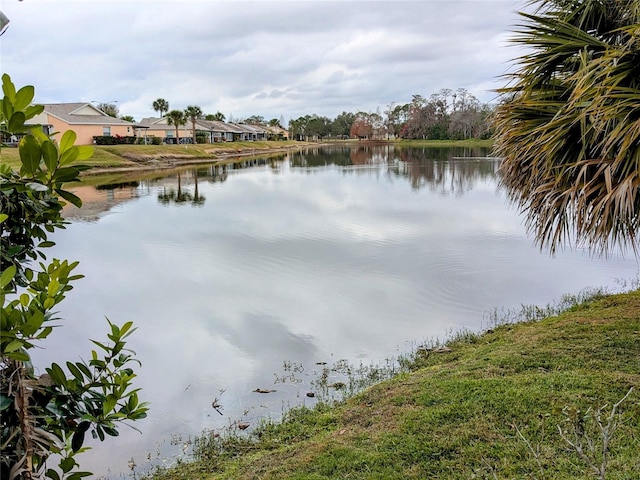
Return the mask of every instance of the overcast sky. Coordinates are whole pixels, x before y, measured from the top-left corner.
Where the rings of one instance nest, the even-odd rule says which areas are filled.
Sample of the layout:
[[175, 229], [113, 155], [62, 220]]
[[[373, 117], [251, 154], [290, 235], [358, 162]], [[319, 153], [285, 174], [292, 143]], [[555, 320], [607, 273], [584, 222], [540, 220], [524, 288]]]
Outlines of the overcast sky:
[[523, 1], [454, 0], [442, 1], [277, 1], [152, 0], [0, 0], [0, 9], [11, 21], [0, 41], [2, 73], [9, 73], [17, 86], [35, 85], [37, 103], [89, 101], [107, 102], [116, 101], [122, 115], [131, 115], [136, 119], [157, 115], [150, 106], [160, 96], [168, 101], [172, 109], [198, 104], [205, 113], [221, 112], [238, 120], [253, 115], [290, 120], [310, 113], [334, 118], [343, 111], [384, 111], [390, 103], [409, 103], [413, 94], [427, 96], [444, 88], [465, 88], [483, 102], [495, 100], [494, 90], [505, 83], [501, 78], [518, 52], [507, 44], [518, 21], [517, 11], [525, 9]]

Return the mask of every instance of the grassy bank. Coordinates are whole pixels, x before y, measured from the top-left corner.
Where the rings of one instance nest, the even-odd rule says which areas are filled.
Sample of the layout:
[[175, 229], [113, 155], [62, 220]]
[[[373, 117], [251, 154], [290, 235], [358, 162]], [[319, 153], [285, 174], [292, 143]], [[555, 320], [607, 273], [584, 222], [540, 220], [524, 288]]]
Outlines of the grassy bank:
[[491, 148], [494, 143], [492, 139], [469, 139], [465, 140], [402, 140], [394, 141], [394, 145], [401, 147], [421, 147], [444, 148], [455, 147], [478, 148]]
[[[81, 163], [97, 169], [122, 168], [151, 168], [164, 166], [169, 160], [174, 164], [181, 162], [186, 163], [198, 160], [207, 160], [214, 161], [232, 156], [247, 156], [296, 148], [301, 148], [309, 144], [303, 142], [285, 141], [265, 141], [263, 142], [242, 142], [186, 145], [131, 145], [95, 146], [93, 157]], [[2, 148], [0, 152], [0, 162], [8, 164], [13, 167], [18, 167], [20, 163], [17, 148]]]
[[[229, 437], [204, 436], [196, 442], [197, 460], [156, 476], [163, 479], [340, 479], [463, 479], [482, 478], [597, 479], [588, 461], [600, 467], [603, 437], [593, 416], [602, 407], [601, 424], [606, 425], [613, 406], [635, 387], [616, 409], [617, 430], [608, 435], [606, 478], [621, 479], [640, 478], [640, 290], [589, 300], [559, 315], [536, 321], [495, 326], [482, 335], [463, 333], [449, 343], [447, 348], [418, 350], [411, 364], [413, 370], [374, 386], [336, 406], [291, 410], [282, 424], [266, 424], [251, 435], [240, 432]], [[593, 440], [597, 453], [586, 452], [587, 461], [568, 442], [585, 444]]]

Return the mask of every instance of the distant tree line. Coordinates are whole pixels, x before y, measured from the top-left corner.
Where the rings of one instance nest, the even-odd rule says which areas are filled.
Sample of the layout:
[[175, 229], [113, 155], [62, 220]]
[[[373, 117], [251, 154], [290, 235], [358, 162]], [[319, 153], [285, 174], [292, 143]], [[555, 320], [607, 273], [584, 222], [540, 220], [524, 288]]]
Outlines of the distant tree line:
[[378, 139], [392, 138], [413, 139], [451, 139], [456, 140], [472, 138], [487, 138], [491, 137], [490, 119], [495, 107], [489, 104], [483, 104], [463, 87], [456, 90], [443, 89], [427, 98], [421, 95], [413, 95], [411, 103], [401, 104], [390, 104], [385, 112], [359, 112], [355, 113], [343, 112], [332, 120], [327, 117], [315, 115], [306, 115], [290, 121], [289, 128], [292, 138], [300, 140], [308, 139], [343, 138]]
[[[292, 139], [301, 140], [344, 139], [348, 138], [371, 139], [386, 139], [390, 138], [458, 140], [472, 138], [489, 138], [491, 134], [491, 119], [496, 106], [489, 104], [483, 104], [463, 87], [455, 90], [443, 89], [427, 97], [418, 94], [412, 95], [412, 101], [404, 104], [391, 103], [384, 112], [348, 112], [344, 111], [333, 119], [315, 114], [306, 115], [289, 121], [288, 128]], [[214, 114], [204, 114], [199, 106], [190, 106], [183, 110], [170, 110], [168, 101], [159, 97], [152, 105], [153, 109], [169, 119], [169, 123], [178, 127], [190, 121], [193, 129], [197, 119], [225, 121], [227, 117], [219, 111]], [[234, 123], [243, 123], [255, 125], [285, 127], [283, 118], [267, 120], [259, 115], [253, 115], [244, 119], [235, 119], [230, 116], [227, 121]], [[119, 114], [114, 105], [100, 104], [105, 113], [115, 116]], [[121, 117], [133, 121], [131, 117]]]

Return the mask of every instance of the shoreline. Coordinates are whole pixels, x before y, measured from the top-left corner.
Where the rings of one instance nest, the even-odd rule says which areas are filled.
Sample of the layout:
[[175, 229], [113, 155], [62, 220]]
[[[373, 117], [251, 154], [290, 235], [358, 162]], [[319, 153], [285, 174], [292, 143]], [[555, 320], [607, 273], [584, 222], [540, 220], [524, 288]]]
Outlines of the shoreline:
[[[227, 434], [205, 430], [198, 439], [200, 446], [191, 459], [148, 472], [153, 480], [179, 480], [190, 478], [213, 480], [251, 480], [259, 473], [261, 478], [404, 478], [408, 479], [435, 478], [455, 480], [462, 478], [499, 478], [533, 477], [541, 469], [553, 478], [588, 478], [590, 470], [562, 436], [564, 430], [576, 427], [602, 448], [603, 437], [594, 418], [568, 415], [572, 412], [604, 411], [620, 430], [615, 435], [615, 448], [609, 452], [608, 477], [630, 478], [640, 465], [636, 452], [640, 407], [636, 391], [640, 373], [632, 360], [638, 351], [640, 292], [636, 287], [618, 294], [595, 290], [578, 297], [559, 311], [552, 310], [529, 317], [523, 307], [521, 319], [496, 319], [489, 329], [476, 333], [460, 331], [441, 345], [423, 345], [405, 360], [407, 371], [367, 387], [342, 401], [291, 409], [281, 422], [266, 422], [250, 433], [231, 428]], [[619, 412], [606, 407], [612, 405], [621, 406]]]
[[[261, 148], [253, 149], [245, 153], [245, 149], [239, 149], [240, 151], [221, 153], [214, 158], [210, 157], [206, 157], [179, 155], [135, 156], [128, 155], [123, 157], [128, 161], [136, 163], [132, 165], [114, 166], [112, 167], [96, 166], [91, 168], [82, 174], [83, 177], [111, 173], [116, 173], [139, 172], [157, 170], [168, 170], [185, 166], [203, 164], [216, 164], [228, 162], [234, 159], [250, 158], [266, 154], [275, 154], [308, 148], [312, 145], [307, 144], [302, 145], [293, 145], [276, 148]], [[319, 144], [312, 144], [315, 146], [327, 146], [326, 142]]]

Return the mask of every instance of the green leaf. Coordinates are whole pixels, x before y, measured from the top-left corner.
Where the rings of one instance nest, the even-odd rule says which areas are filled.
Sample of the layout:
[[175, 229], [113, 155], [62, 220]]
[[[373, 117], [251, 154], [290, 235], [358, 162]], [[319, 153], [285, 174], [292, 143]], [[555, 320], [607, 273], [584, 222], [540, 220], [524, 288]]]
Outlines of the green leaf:
[[90, 379], [92, 376], [91, 370], [83, 363], [77, 363], [76, 366], [82, 371], [86, 378]]
[[147, 409], [146, 408], [144, 409], [139, 409], [132, 413], [129, 417], [132, 420], [136, 420], [143, 419], [147, 417], [147, 412], [146, 414]]
[[60, 189], [56, 189], [56, 193], [69, 202], [75, 206], [79, 208], [82, 206], [82, 200], [78, 197], [70, 192]]
[[2, 223], [8, 219], [10, 217], [6, 214], [2, 213], [0, 213], [0, 223]]
[[[75, 465], [76, 463], [73, 457], [65, 457], [67, 458], [63, 458], [60, 462], [59, 465], [64, 474], [68, 473]], [[73, 439], [75, 440], [76, 432]], [[84, 431], [82, 435], [84, 436]], [[73, 441], [72, 439], [72, 443], [73, 445]]]
[[58, 151], [54, 143], [48, 140], [41, 143], [42, 155], [46, 166], [49, 171], [53, 171], [57, 168], [58, 164]]
[[0, 276], [0, 288], [4, 288], [6, 286], [12, 281], [15, 276], [16, 272], [16, 268], [15, 265], [11, 265], [4, 270]]
[[89, 421], [82, 421], [78, 426], [78, 427], [72, 438], [71, 446], [73, 451], [76, 452], [81, 448], [84, 442], [84, 437], [86, 432], [89, 428], [91, 424]]
[[121, 352], [124, 347], [126, 344], [125, 342], [121, 341], [116, 341], [113, 346], [112, 349], [112, 355], [116, 355]]
[[133, 325], [133, 321], [129, 321], [122, 325], [122, 326], [120, 329], [120, 334], [121, 338], [123, 338], [127, 336], [127, 332], [130, 330]]
[[52, 179], [56, 182], [70, 182], [78, 180], [79, 170], [75, 167], [64, 167], [58, 169], [55, 173]]
[[76, 160], [86, 160], [92, 157], [94, 153], [94, 148], [90, 146], [77, 146], [78, 150], [78, 156]]
[[40, 146], [36, 139], [32, 135], [28, 135], [23, 137], [19, 144], [19, 153], [22, 164], [22, 169], [26, 174], [33, 175], [38, 171], [41, 158], [41, 151]]
[[82, 478], [87, 477], [93, 476], [93, 472], [87, 472], [77, 471], [79, 472], [74, 472], [65, 479], [68, 480], [78, 480]]
[[62, 386], [66, 386], [67, 382], [66, 376], [60, 366], [54, 363], [53, 363], [50, 368], [45, 369], [56, 385]]
[[21, 350], [22, 351], [17, 351], [5, 354], [6, 357], [11, 358], [18, 361], [25, 362], [29, 362], [30, 358], [28, 354]]
[[[28, 120], [41, 113], [44, 111], [44, 105], [29, 105], [24, 111], [26, 119]], [[41, 128], [37, 129], [44, 135], [44, 133]]]
[[33, 100], [35, 94], [35, 90], [33, 86], [27, 85], [18, 90], [15, 96], [14, 105], [15, 110], [24, 110]]
[[29, 305], [30, 300], [30, 296], [26, 293], [24, 293], [20, 295], [20, 302], [23, 307], [25, 307], [28, 305]]
[[71, 373], [78, 381], [83, 382], [84, 380], [83, 374], [77, 366], [71, 362], [68, 361], [66, 364], [68, 368]]
[[48, 469], [45, 474], [45, 476], [53, 480], [61, 480], [59, 475], [56, 471], [52, 469]]
[[7, 128], [10, 132], [14, 133], [23, 131], [25, 127], [25, 123], [26, 119], [25, 114], [21, 111], [15, 111], [9, 119]]
[[[33, 135], [40, 142], [50, 141], [50, 137], [44, 133], [44, 132], [41, 126], [33, 126], [30, 130], [31, 135]], [[29, 118], [29, 115], [27, 115], [27, 118]]]
[[108, 323], [111, 328], [111, 335], [107, 335], [115, 341], [120, 335], [120, 330], [118, 326], [107, 319]]
[[4, 355], [15, 352], [19, 350], [23, 347], [24, 343], [20, 340], [16, 339], [8, 343], [4, 348], [2, 352], [2, 355]]
[[22, 332], [24, 336], [30, 337], [41, 328], [44, 321], [44, 315], [40, 310], [31, 315], [28, 320], [24, 325]]
[[12, 115], [14, 111], [13, 107], [11, 102], [6, 100], [7, 99], [3, 99], [2, 104], [2, 117], [8, 121], [8, 120]]
[[75, 146], [71, 146], [61, 154], [60, 161], [61, 165], [66, 165], [72, 163], [78, 159], [80, 153], [79, 148]]
[[77, 137], [75, 132], [72, 130], [67, 130], [63, 135], [61, 139], [59, 144], [60, 152], [62, 153], [66, 152], [69, 148], [73, 147]]
[[106, 400], [103, 404], [103, 415], [106, 416], [113, 410], [117, 402], [118, 398], [116, 395], [112, 394], [108, 395]]
[[131, 393], [127, 402], [127, 407], [130, 412], [132, 412], [135, 410], [139, 403], [138, 394], [134, 391], [135, 392]]
[[118, 430], [112, 427], [110, 427], [104, 426], [103, 428], [105, 433], [111, 436], [119, 436], [119, 434]]
[[10, 76], [6, 73], [2, 75], [2, 89], [5, 96], [8, 97], [9, 101], [13, 103], [15, 101], [15, 97], [16, 93], [15, 86], [11, 80]]
[[53, 328], [51, 327], [46, 327], [37, 335], [36, 339], [41, 339], [45, 338], [52, 332]]
[[54, 296], [60, 289], [60, 282], [54, 278], [52, 278], [47, 287], [47, 294], [50, 296]]

